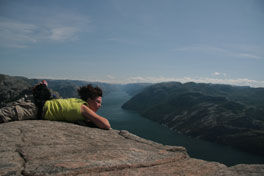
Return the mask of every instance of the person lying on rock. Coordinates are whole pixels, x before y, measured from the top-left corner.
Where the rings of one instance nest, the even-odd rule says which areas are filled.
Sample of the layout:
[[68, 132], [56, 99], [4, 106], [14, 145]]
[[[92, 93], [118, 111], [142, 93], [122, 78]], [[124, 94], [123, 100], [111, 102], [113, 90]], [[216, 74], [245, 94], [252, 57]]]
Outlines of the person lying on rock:
[[97, 114], [97, 110], [101, 107], [102, 101], [102, 96], [103, 92], [99, 87], [95, 87], [90, 84], [83, 86], [78, 89], [78, 94], [81, 98], [53, 99], [48, 88], [48, 84], [44, 79], [42, 82], [33, 88], [33, 99], [27, 96], [14, 102], [8, 104], [7, 106], [0, 109], [0, 123], [18, 120], [30, 120], [39, 119], [57, 121], [62, 121], [74, 123], [85, 122], [88, 124], [92, 124], [99, 128], [104, 129], [110, 129], [111, 127], [109, 121], [105, 118]]

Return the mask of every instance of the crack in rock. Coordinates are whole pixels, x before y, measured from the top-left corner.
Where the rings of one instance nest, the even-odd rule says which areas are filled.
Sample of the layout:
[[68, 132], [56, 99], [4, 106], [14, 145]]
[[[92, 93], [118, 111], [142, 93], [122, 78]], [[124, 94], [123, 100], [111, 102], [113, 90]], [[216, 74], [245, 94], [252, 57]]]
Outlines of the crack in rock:
[[21, 175], [24, 175], [24, 171], [26, 166], [27, 161], [25, 157], [21, 151], [20, 149], [16, 149], [15, 153], [16, 152], [17, 152], [23, 161], [23, 166], [22, 164], [23, 169], [21, 171]]

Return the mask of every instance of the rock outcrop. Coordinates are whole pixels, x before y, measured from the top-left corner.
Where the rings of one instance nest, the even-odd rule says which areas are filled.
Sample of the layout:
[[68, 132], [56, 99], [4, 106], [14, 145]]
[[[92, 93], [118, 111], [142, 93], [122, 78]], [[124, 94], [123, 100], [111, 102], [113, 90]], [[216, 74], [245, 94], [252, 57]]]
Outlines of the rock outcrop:
[[35, 121], [20, 121], [0, 124], [0, 175], [4, 176], [17, 175], [31, 176], [50, 175], [54, 176], [67, 175], [76, 175], [80, 176], [93, 175], [153, 175], [200, 176], [210, 175], [211, 176], [244, 176], [249, 175], [259, 176], [264, 174], [264, 165], [237, 165], [232, 167], [228, 167], [222, 164], [214, 162], [209, 162], [188, 157], [186, 149], [182, 147], [162, 145], [136, 136], [126, 131], [110, 130], [107, 131], [95, 128], [86, 127], [68, 123], [37, 120]]
[[5, 106], [8, 103], [18, 99], [22, 97], [25, 93], [29, 93], [26, 91], [31, 88], [34, 84], [34, 81], [23, 77], [13, 77], [6, 75], [0, 74], [0, 108]]
[[[23, 97], [25, 97], [25, 95], [31, 95], [32, 93], [32, 89], [36, 84], [40, 82], [40, 80], [34, 79], [30, 79], [23, 77], [16, 77], [0, 74], [0, 108], [4, 107], [9, 103], [17, 100]], [[54, 97], [61, 98], [62, 97], [59, 92], [55, 91], [52, 89], [50, 89], [52, 97], [53, 96]]]

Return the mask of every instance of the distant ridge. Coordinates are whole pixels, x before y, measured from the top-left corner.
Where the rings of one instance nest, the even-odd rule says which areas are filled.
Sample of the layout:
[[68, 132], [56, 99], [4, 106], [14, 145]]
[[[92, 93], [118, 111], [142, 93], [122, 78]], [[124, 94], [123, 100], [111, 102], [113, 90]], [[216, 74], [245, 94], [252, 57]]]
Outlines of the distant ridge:
[[[48, 81], [48, 85], [51, 90], [53, 90], [56, 95], [63, 98], [78, 97], [77, 93], [77, 89], [81, 86], [85, 85], [90, 84], [96, 85], [103, 89], [103, 96], [113, 91], [120, 89], [124, 89], [128, 94], [132, 95], [136, 94], [146, 87], [151, 84], [147, 83], [125, 84], [126, 85], [117, 84], [113, 84], [97, 82], [93, 82], [77, 80], [63, 80], [45, 79]], [[25, 77], [19, 76], [12, 76], [0, 74], [0, 108], [4, 106], [8, 103], [18, 99], [31, 92], [32, 87], [43, 79], [30, 79]]]
[[183, 84], [178, 82], [169, 82], [152, 85], [146, 88], [141, 92], [133, 97], [127, 102], [123, 106], [124, 109], [132, 110], [138, 112], [143, 116], [164, 125], [173, 130], [187, 135], [219, 143], [230, 145], [252, 153], [264, 155], [264, 97], [264, 88], [256, 88], [236, 86], [212, 84], [196, 83], [191, 82]]
[[[16, 100], [22, 97], [26, 94], [30, 94], [31, 92], [32, 87], [42, 80], [40, 79], [29, 79], [25, 77], [17, 76], [12, 76], [1, 74], [0, 75], [0, 107], [4, 106], [8, 103]], [[76, 80], [55, 80], [45, 79], [48, 81], [48, 85], [51, 90], [59, 97], [67, 98], [72, 97], [78, 97], [77, 92], [77, 88], [81, 86], [86, 85], [93, 82], [82, 81]], [[100, 86], [103, 90], [104, 88], [104, 94], [106, 94], [114, 89], [114, 86], [108, 85], [110, 84], [100, 83], [92, 83]]]
[[30, 79], [24, 78], [26, 77], [14, 76], [10, 76], [2, 74], [0, 74], [0, 107], [6, 106], [5, 105], [9, 102], [11, 102], [17, 99], [18, 99], [28, 92], [32, 86], [36, 83], [36, 80]]

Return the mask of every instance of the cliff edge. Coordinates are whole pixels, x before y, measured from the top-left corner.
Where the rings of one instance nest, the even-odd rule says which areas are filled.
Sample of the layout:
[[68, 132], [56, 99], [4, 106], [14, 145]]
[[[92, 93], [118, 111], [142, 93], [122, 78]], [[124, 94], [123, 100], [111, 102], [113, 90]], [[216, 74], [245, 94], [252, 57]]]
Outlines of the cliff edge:
[[110, 130], [108, 131], [95, 128], [90, 128], [68, 123], [37, 120], [35, 121], [20, 121], [0, 124], [0, 175], [5, 176], [18, 175], [31, 176], [50, 175], [54, 176], [65, 175], [75, 175], [79, 176], [94, 175], [153, 175], [200, 176], [208, 175], [213, 176], [242, 176], [250, 175], [259, 176], [264, 174], [264, 165], [237, 165], [232, 167], [228, 167], [223, 164], [190, 158], [187, 153], [185, 148], [174, 146], [168, 146], [149, 141], [134, 135], [126, 131]]

